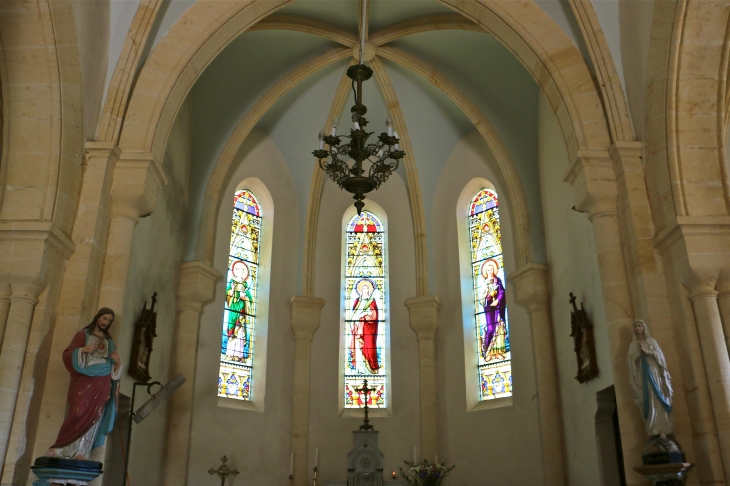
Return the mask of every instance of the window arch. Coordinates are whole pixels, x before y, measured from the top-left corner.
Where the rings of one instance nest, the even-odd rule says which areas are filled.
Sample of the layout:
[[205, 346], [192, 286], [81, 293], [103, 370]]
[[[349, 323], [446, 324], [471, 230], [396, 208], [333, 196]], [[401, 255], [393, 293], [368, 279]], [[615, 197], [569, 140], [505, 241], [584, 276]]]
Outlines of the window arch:
[[360, 214], [351, 215], [352, 209], [346, 212], [344, 233], [343, 284], [341, 366], [341, 384], [342, 410], [364, 407], [365, 396], [357, 391], [367, 378], [369, 388], [375, 388], [369, 397], [368, 406], [374, 409], [388, 409], [387, 385], [389, 368], [389, 357], [387, 351], [388, 276], [387, 271], [387, 239], [385, 221], [372, 212], [365, 210]]
[[257, 300], [259, 288], [260, 244], [262, 224], [261, 208], [257, 199], [249, 189], [239, 189], [234, 194], [226, 287], [222, 331], [218, 392], [219, 397], [248, 401], [252, 400], [256, 320], [257, 316]]
[[512, 376], [510, 342], [506, 300], [506, 278], [505, 280], [498, 196], [493, 189], [484, 187], [478, 191], [469, 204], [467, 220], [470, 254], [473, 306], [474, 339], [476, 340], [476, 379], [478, 383], [478, 401], [512, 397]]

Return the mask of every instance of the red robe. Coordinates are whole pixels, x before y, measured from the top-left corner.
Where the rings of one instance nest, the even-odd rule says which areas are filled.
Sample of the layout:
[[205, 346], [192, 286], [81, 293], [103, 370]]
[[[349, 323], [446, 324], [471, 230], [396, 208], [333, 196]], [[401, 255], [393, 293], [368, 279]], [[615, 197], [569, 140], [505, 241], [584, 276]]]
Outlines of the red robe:
[[[76, 370], [74, 364], [77, 354], [73, 352], [86, 345], [87, 330], [81, 330], [76, 334], [67, 348], [63, 351], [63, 361], [71, 376], [71, 381], [68, 394], [68, 411], [60, 430], [56, 442], [51, 448], [62, 448], [72, 443], [84, 435], [104, 414], [110, 399], [114, 401], [111, 405], [112, 416], [106, 418], [111, 420], [112, 427], [118, 399], [119, 382], [111, 379], [111, 373], [101, 376], [90, 376]], [[115, 348], [112, 341], [108, 339], [109, 347], [109, 356]], [[109, 433], [104, 430], [100, 430], [99, 435]]]
[[[357, 332], [353, 332], [353, 341], [351, 344], [351, 348], [354, 354], [356, 348], [356, 341], [361, 341], [360, 349], [371, 371], [376, 372], [380, 367], [378, 362], [377, 349], [378, 321], [378, 309], [375, 299], [372, 299], [368, 307], [370, 311], [370, 316], [363, 316], [359, 318], [359, 324], [357, 327]], [[353, 304], [353, 310], [358, 308], [360, 300], [358, 297]]]

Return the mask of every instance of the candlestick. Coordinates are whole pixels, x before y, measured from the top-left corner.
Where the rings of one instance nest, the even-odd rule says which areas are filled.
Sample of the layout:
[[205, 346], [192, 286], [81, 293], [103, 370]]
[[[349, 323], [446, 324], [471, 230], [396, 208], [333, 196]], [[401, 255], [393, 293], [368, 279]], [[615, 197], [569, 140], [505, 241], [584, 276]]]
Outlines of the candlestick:
[[392, 480], [396, 480], [397, 478], [396, 472], [394, 471], [392, 471]]
[[316, 486], [317, 482], [317, 474], [318, 468], [315, 466], [313, 470], [314, 473], [313, 478], [313, 486]]

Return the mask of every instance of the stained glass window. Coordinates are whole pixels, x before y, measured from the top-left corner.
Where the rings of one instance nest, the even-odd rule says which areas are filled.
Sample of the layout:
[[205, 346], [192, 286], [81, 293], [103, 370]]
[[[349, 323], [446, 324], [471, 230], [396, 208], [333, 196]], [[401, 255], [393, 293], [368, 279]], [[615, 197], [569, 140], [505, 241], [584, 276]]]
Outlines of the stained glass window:
[[259, 266], [259, 248], [261, 225], [261, 213], [258, 201], [250, 190], [237, 190], [233, 199], [233, 211], [222, 334], [220, 366], [218, 382], [218, 396], [242, 400], [251, 400], [252, 370], [256, 313], [256, 303]]
[[368, 406], [374, 408], [386, 408], [386, 366], [385, 357], [386, 313], [385, 298], [387, 290], [385, 251], [385, 235], [382, 223], [375, 215], [365, 210], [360, 215], [354, 216], [347, 225], [345, 242], [346, 246], [344, 343], [345, 349], [344, 400], [345, 408], [359, 408], [365, 405], [365, 395], [356, 390], [362, 387], [364, 378], [368, 380], [368, 387], [376, 389], [368, 396]]
[[506, 282], [504, 273], [498, 198], [494, 191], [486, 188], [479, 191], [470, 204], [468, 222], [470, 237], [474, 303], [475, 338], [477, 342], [478, 361], [477, 370], [480, 394], [480, 401], [512, 396], [512, 381], [510, 343], [506, 301]]

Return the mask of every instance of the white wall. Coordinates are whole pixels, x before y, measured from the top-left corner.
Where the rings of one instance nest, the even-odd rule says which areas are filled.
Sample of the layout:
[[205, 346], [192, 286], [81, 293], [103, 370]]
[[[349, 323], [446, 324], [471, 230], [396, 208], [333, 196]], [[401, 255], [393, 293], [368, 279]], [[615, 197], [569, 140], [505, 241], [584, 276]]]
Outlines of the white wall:
[[[157, 337], [154, 341], [150, 362], [150, 373], [153, 381], [167, 382], [170, 377], [172, 346], [177, 310], [176, 296], [178, 285], [179, 265], [182, 259], [183, 243], [181, 236], [185, 234], [185, 216], [187, 207], [191, 152], [190, 147], [191, 103], [185, 102], [173, 126], [163, 162], [163, 168], [167, 177], [167, 185], [160, 188], [154, 212], [149, 216], [139, 220], [134, 234], [124, 307], [120, 322], [115, 322], [117, 341], [123, 362], [128, 367], [134, 324], [140, 313], [146, 300], [149, 308], [153, 292], [158, 292], [157, 313]], [[129, 476], [131, 484], [159, 484], [164, 456], [166, 429], [166, 403], [133, 429]], [[125, 371], [121, 383], [121, 393], [131, 397], [133, 379]], [[143, 404], [147, 397], [145, 388], [139, 387], [135, 407]]]
[[[347, 480], [346, 457], [352, 446], [352, 433], [362, 422], [361, 418], [340, 418], [338, 408], [341, 287], [342, 218], [346, 210], [354, 202], [350, 194], [341, 190], [331, 180], [325, 180], [317, 235], [315, 289], [315, 295], [325, 300], [320, 327], [315, 334], [312, 343], [312, 368], [310, 414], [310, 470], [313, 466], [315, 448], [319, 447], [319, 469], [318, 478], [324, 481]], [[413, 446], [420, 448], [420, 425], [418, 351], [416, 335], [409, 326], [408, 311], [404, 304], [405, 299], [415, 296], [415, 250], [412, 221], [406, 186], [398, 174], [394, 174], [378, 191], [368, 194], [364, 204], [367, 210], [369, 199], [378, 203], [387, 215], [388, 227], [390, 308], [387, 312], [389, 317], [391, 350], [390, 354], [391, 382], [388, 391], [392, 405], [391, 417], [371, 418], [371, 422], [379, 433], [380, 448], [385, 455], [385, 476], [403, 465], [402, 460], [411, 460]]]
[[[432, 226], [435, 232], [433, 252], [434, 256], [435, 293], [442, 301], [437, 338], [437, 369], [439, 420], [439, 459], [457, 465], [449, 481], [452, 486], [499, 485], [543, 485], [538, 418], [531, 333], [528, 313], [515, 303], [508, 278], [506, 284], [513, 363], [514, 394], [512, 406], [467, 412], [465, 372], [464, 322], [468, 320], [469, 332], [474, 333], [472, 319], [463, 320], [459, 264], [459, 254], [456, 215], [457, 201], [466, 184], [476, 177], [485, 178], [494, 184], [498, 195], [502, 196], [500, 204], [505, 267], [507, 275], [515, 270], [515, 256], [512, 222], [509, 212], [509, 199], [494, 169], [496, 162], [488, 147], [475, 129], [465, 136], [455, 148], [444, 168], [436, 188], [432, 212]], [[477, 380], [476, 368], [472, 379]]]
[[[296, 290], [296, 262], [299, 244], [299, 211], [294, 184], [283, 156], [271, 139], [259, 129], [250, 134], [238, 154], [224, 193], [232, 197], [225, 197], [217, 217], [214, 265], [224, 276], [227, 272], [233, 195], [239, 182], [250, 177], [257, 177], [267, 187], [274, 201], [275, 214], [273, 234], [261, 236], [273, 239], [269, 307], [265, 404], [263, 412], [218, 407], [217, 386], [223, 306], [226, 284], [223, 278], [216, 284], [215, 301], [205, 306], [201, 319], [194, 398], [188, 485], [211, 484], [207, 469], [220, 463], [220, 458], [226, 454], [229, 466], [242, 472], [237, 478], [228, 478], [227, 486], [254, 484], [262, 486], [286, 484], [291, 446], [291, 402], [294, 342], [290, 324], [288, 303]], [[258, 379], [254, 368], [252, 380]]]
[[[599, 276], [597, 256], [592, 227], [587, 215], [571, 210], [574, 204], [572, 189], [563, 180], [563, 174], [569, 164], [564, 139], [556, 118], [545, 97], [541, 94], [539, 110], [539, 158], [551, 294], [551, 307], [557, 358], [567, 455], [569, 484], [582, 486], [601, 485], [595, 436], [596, 392], [613, 384], [613, 380], [601, 286]], [[586, 310], [593, 323], [599, 374], [597, 378], [585, 384], [579, 384], [575, 377], [577, 369], [573, 340], [570, 336], [570, 312], [572, 308], [568, 301], [570, 291], [575, 294], [579, 302], [583, 302]]]

